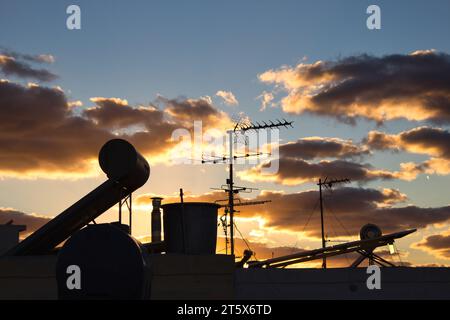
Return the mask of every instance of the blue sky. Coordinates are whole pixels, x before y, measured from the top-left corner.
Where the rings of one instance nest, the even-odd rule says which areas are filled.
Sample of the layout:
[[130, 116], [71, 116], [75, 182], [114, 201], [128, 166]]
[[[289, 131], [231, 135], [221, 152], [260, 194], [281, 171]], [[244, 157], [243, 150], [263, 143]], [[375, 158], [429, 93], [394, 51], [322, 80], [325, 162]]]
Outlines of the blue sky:
[[[338, 1], [141, 1], [0, 1], [0, 46], [19, 52], [37, 54], [46, 53], [54, 55], [57, 61], [48, 68], [60, 77], [49, 85], [61, 86], [71, 100], [80, 100], [87, 106], [91, 106], [90, 97], [117, 97], [125, 99], [132, 105], [149, 103], [155, 100], [158, 94], [168, 98], [212, 96], [219, 90], [232, 91], [239, 101], [239, 106], [235, 108], [223, 105], [219, 99], [214, 98], [215, 104], [230, 114], [243, 111], [255, 121], [276, 118], [288, 118], [295, 121], [295, 129], [282, 132], [282, 138], [287, 141], [306, 136], [323, 136], [349, 138], [359, 141], [371, 130], [378, 129], [375, 123], [363, 120], [353, 127], [330, 119], [307, 115], [285, 115], [280, 108], [269, 108], [263, 113], [259, 111], [260, 102], [255, 98], [271, 87], [258, 81], [258, 74], [286, 65], [294, 66], [304, 59], [309, 63], [319, 60], [333, 60], [350, 55], [367, 53], [379, 56], [392, 53], [407, 54], [417, 50], [430, 49], [450, 53], [449, 28], [450, 1], [366, 1], [360, 0]], [[50, 212], [54, 214], [95, 185], [101, 178], [71, 181], [8, 179], [0, 181], [0, 204], [32, 212]], [[446, 188], [450, 178], [435, 176], [431, 182], [422, 177], [413, 183], [398, 181], [369, 183], [373, 186], [387, 186], [400, 189], [408, 195], [413, 203], [426, 206], [448, 205], [447, 195], [431, 191]], [[193, 192], [207, 192], [209, 187], [220, 185], [223, 179], [223, 168], [214, 168], [206, 180], [191, 182]], [[80, 5], [82, 15], [82, 29], [73, 31], [66, 30], [66, 7], [71, 4]], [[366, 28], [366, 7], [374, 3], [381, 7], [382, 30], [371, 31]], [[370, 162], [377, 167], [396, 170], [404, 154], [384, 154], [373, 156]], [[164, 182], [164, 170], [152, 172], [152, 182], [145, 187], [147, 192], [158, 186], [166, 193], [178, 188]], [[396, 119], [381, 127], [384, 132], [395, 133], [416, 127], [416, 123]], [[303, 190], [312, 186], [289, 187], [267, 184], [270, 188], [290, 191]], [[53, 191], [51, 196], [34, 196], [40, 186]], [[408, 155], [408, 161], [422, 161], [426, 156]], [[28, 200], [25, 204], [22, 200], [24, 195]]]
[[[158, 94], [170, 98], [184, 96], [188, 97], [213, 96], [219, 89], [233, 92], [240, 102], [239, 110], [223, 108], [231, 113], [245, 111], [254, 121], [286, 116], [280, 109], [271, 109], [262, 114], [258, 111], [260, 102], [254, 98], [269, 86], [258, 82], [257, 75], [267, 70], [285, 65], [295, 65], [306, 56], [308, 62], [333, 59], [359, 53], [380, 55], [392, 53], [409, 53], [416, 50], [433, 48], [439, 51], [450, 52], [450, 43], [448, 39], [450, 2], [436, 0], [432, 2], [420, 1], [377, 1], [382, 13], [382, 30], [371, 31], [366, 28], [366, 7], [375, 1], [350, 1], [188, 1], [51, 1], [41, 2], [19, 1], [1, 1], [0, 20], [0, 37], [2, 46], [21, 52], [32, 53], [50, 53], [56, 57], [56, 63], [49, 68], [61, 77], [53, 83], [62, 87], [73, 100], [80, 100], [89, 105], [89, 98], [97, 96], [125, 98], [132, 104], [152, 102]], [[369, 129], [377, 128], [374, 123], [363, 121], [353, 128], [333, 120], [302, 115], [292, 117], [296, 124], [295, 130], [286, 131], [282, 137], [286, 140], [315, 135], [359, 139], [363, 138]], [[67, 15], [65, 10], [70, 3], [79, 5], [82, 12], [82, 30], [70, 31], [65, 27]], [[415, 127], [406, 121], [395, 121], [385, 125], [385, 132], [395, 132]]]

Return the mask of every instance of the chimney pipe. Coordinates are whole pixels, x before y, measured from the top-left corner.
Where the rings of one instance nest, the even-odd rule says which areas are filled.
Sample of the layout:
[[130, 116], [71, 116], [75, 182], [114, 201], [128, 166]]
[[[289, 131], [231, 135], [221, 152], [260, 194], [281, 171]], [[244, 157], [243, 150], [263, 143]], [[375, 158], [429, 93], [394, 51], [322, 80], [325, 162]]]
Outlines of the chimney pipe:
[[161, 240], [161, 210], [160, 212], [161, 204], [163, 198], [159, 197], [152, 197], [152, 203], [153, 209], [151, 215], [151, 236], [152, 242], [160, 242]]

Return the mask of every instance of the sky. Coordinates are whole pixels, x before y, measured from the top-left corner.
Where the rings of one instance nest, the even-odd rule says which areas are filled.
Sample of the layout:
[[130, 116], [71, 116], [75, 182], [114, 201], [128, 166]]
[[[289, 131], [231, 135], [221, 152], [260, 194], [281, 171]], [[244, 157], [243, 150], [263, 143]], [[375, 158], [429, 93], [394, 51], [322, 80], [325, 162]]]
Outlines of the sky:
[[[0, 1], [0, 209], [0, 224], [10, 219], [29, 224], [30, 231], [63, 210], [106, 179], [96, 161], [99, 147], [110, 138], [119, 137], [128, 139], [145, 155], [151, 165], [151, 176], [147, 184], [136, 192], [134, 231], [136, 237], [147, 237], [150, 229], [150, 195], [160, 195], [172, 202], [180, 187], [193, 199], [213, 201], [224, 197], [210, 189], [225, 184], [226, 169], [225, 165], [173, 164], [173, 155], [182, 154], [184, 144], [171, 141], [172, 132], [183, 127], [192, 132], [194, 121], [202, 120], [203, 130], [214, 129], [224, 133], [238, 119], [264, 121], [284, 118], [294, 122], [294, 128], [280, 130], [279, 155], [253, 165], [237, 166], [236, 184], [259, 189], [243, 197], [273, 201], [266, 205], [246, 208], [239, 213], [237, 223], [245, 238], [262, 252], [258, 257], [320, 246], [319, 215], [315, 206], [317, 198], [317, 180], [326, 176], [352, 179], [352, 184], [337, 187], [325, 198], [327, 234], [330, 241], [357, 238], [360, 226], [370, 222], [379, 224], [386, 233], [418, 227], [415, 234], [398, 242], [401, 258], [414, 265], [448, 265], [450, 258], [450, 206], [448, 196], [450, 165], [450, 44], [448, 40], [450, 5], [448, 1], [189, 1]], [[66, 26], [67, 6], [77, 4], [81, 10], [81, 30], [69, 30]], [[369, 30], [366, 25], [368, 5], [377, 4], [381, 10], [381, 30]], [[271, 175], [261, 174], [270, 162], [279, 164], [279, 171]], [[101, 221], [115, 220], [117, 208], [112, 208]]]

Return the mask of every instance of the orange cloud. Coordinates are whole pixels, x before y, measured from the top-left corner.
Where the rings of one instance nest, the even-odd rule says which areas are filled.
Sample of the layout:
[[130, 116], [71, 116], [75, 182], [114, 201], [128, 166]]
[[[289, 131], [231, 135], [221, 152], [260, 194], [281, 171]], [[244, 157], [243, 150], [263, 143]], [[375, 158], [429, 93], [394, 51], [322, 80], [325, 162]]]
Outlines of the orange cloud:
[[332, 117], [340, 121], [352, 124], [359, 118], [374, 120], [380, 123], [387, 120], [402, 119], [419, 121], [424, 120], [445, 123], [450, 123], [450, 79], [449, 75], [450, 67], [450, 55], [433, 51], [420, 51], [408, 55], [394, 54], [378, 57], [367, 55], [351, 56], [335, 61], [320, 61], [310, 64], [302, 63], [294, 67], [285, 66], [275, 70], [269, 70], [259, 75], [260, 81], [271, 84], [286, 91], [287, 95], [281, 100], [282, 109], [286, 112], [295, 114], [310, 113], [315, 115]]
[[441, 259], [450, 260], [450, 230], [439, 234], [428, 236], [416, 243], [412, 244], [412, 248], [418, 249], [426, 252], [436, 257]]
[[[0, 72], [8, 76], [15, 76], [21, 78], [32, 78], [41, 81], [54, 81], [58, 76], [45, 69], [38, 69], [34, 68], [27, 63], [22, 61], [17, 60], [15, 57], [2, 54], [0, 54]], [[42, 59], [51, 59], [48, 57], [44, 57], [43, 55]]]
[[225, 103], [226, 104], [232, 106], [237, 106], [239, 103], [235, 96], [232, 92], [228, 91], [219, 90], [218, 92], [217, 90], [216, 96], [222, 98]]
[[352, 140], [345, 140], [337, 138], [319, 137], [305, 137], [293, 142], [290, 142], [280, 145], [279, 150], [281, 156], [284, 157], [294, 158], [308, 160], [319, 158], [351, 158], [365, 156], [371, 154], [367, 147], [360, 145], [354, 144]]
[[[411, 205], [400, 207], [407, 199], [406, 195], [395, 189], [381, 189], [342, 187], [334, 189], [332, 193], [325, 193], [325, 210], [328, 214], [328, 223], [327, 232], [330, 238], [343, 236], [348, 237], [357, 237], [362, 226], [367, 223], [374, 223], [380, 226], [384, 233], [393, 232], [410, 228], [421, 228], [438, 223], [447, 223], [450, 219], [450, 207], [424, 208]], [[243, 220], [242, 225], [249, 222], [244, 219], [256, 219], [260, 224], [248, 230], [248, 237], [252, 242], [265, 243], [270, 247], [278, 244], [267, 244], [268, 238], [277, 237], [284, 233], [300, 234], [304, 239], [312, 240], [320, 238], [320, 220], [317, 215], [319, 194], [317, 190], [312, 190], [293, 193], [265, 190], [251, 200], [261, 201], [270, 200], [270, 202], [262, 205], [252, 206], [240, 206], [237, 218]], [[226, 199], [226, 194], [222, 192], [212, 192], [199, 195], [185, 195], [185, 202], [196, 201], [213, 202], [220, 199]], [[135, 198], [135, 204], [143, 206], [150, 206], [150, 193]], [[179, 196], [175, 194], [164, 198], [163, 203], [179, 202]], [[259, 235], [263, 233], [263, 237], [249, 233], [253, 230], [260, 231]], [[330, 233], [330, 225], [334, 225], [333, 232]]]
[[3, 151], [0, 155], [0, 175], [24, 178], [37, 177], [53, 178], [64, 177], [84, 177], [98, 174], [96, 162], [98, 151], [105, 142], [113, 138], [122, 138], [128, 140], [153, 161], [163, 161], [169, 157], [168, 153], [180, 143], [171, 139], [175, 129], [184, 128], [189, 132], [193, 130], [193, 120], [201, 120], [204, 129], [222, 127], [232, 122], [227, 115], [202, 99], [169, 100], [161, 97], [158, 102], [162, 104], [161, 108], [155, 105], [133, 107], [124, 99], [97, 97], [92, 99], [96, 106], [82, 110], [81, 114], [75, 112], [72, 103], [68, 101], [64, 91], [58, 87], [50, 88], [34, 84], [26, 86], [4, 80], [0, 80], [0, 147]]
[[[236, 173], [241, 179], [253, 182], [259, 181], [264, 182], [274, 182], [279, 184], [291, 186], [316, 181], [320, 178], [328, 176], [345, 177], [353, 181], [363, 183], [375, 180], [389, 180], [398, 179], [410, 181], [415, 179], [418, 174], [423, 172], [417, 165], [409, 163], [401, 164], [399, 171], [391, 172], [391, 171], [376, 169], [368, 164], [363, 164], [342, 160], [331, 160], [333, 161], [324, 160], [314, 163], [299, 159], [287, 157], [283, 157], [277, 160], [271, 160], [247, 170]], [[279, 165], [279, 170], [275, 173], [265, 173], [266, 169], [272, 167], [272, 161], [278, 161]]]
[[450, 132], [446, 129], [423, 126], [401, 132], [398, 134], [387, 134], [383, 132], [375, 131], [370, 131], [365, 141], [367, 146], [374, 150], [383, 150], [404, 151], [421, 154], [426, 154], [431, 156], [445, 158], [450, 160]]
[[49, 221], [50, 221], [51, 217], [34, 214], [29, 214], [10, 208], [0, 208], [0, 225], [7, 223], [10, 221], [17, 225], [26, 225], [26, 231], [20, 234], [21, 237], [25, 237], [33, 232]]

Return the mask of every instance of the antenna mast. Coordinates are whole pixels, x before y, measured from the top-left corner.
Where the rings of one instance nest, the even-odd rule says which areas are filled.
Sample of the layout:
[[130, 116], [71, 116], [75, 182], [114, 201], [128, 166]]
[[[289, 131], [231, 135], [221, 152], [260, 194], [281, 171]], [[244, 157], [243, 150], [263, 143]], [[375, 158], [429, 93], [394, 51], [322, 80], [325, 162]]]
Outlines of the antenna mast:
[[234, 212], [235, 214], [234, 205], [234, 195], [249, 188], [241, 187], [234, 187], [234, 176], [233, 167], [235, 159], [261, 155], [263, 153], [247, 154], [243, 156], [236, 156], [232, 153], [234, 149], [233, 138], [238, 132], [244, 133], [252, 130], [256, 131], [264, 129], [272, 129], [282, 127], [292, 127], [293, 121], [288, 121], [284, 119], [281, 121], [277, 119], [275, 123], [269, 120], [269, 124], [263, 121], [263, 125], [258, 122], [254, 123], [245, 123], [237, 122], [232, 130], [228, 130], [227, 133], [229, 137], [229, 152], [228, 157], [224, 157], [219, 160], [202, 160], [202, 163], [210, 162], [215, 163], [219, 161], [224, 161], [229, 160], [229, 176], [226, 180], [227, 188], [223, 190], [228, 193], [228, 207], [230, 218], [230, 245], [231, 255], [234, 255]]
[[[326, 177], [324, 181], [323, 182], [320, 178], [318, 184], [319, 188], [320, 207], [321, 221], [321, 230], [322, 244], [322, 248], [325, 249], [326, 247], [326, 242], [324, 230], [324, 220], [323, 207], [322, 186], [326, 188], [331, 189], [333, 185], [333, 184], [342, 183], [348, 183], [351, 181], [348, 179], [336, 179], [330, 180]], [[322, 268], [326, 269], [327, 268], [326, 257], [325, 255], [323, 258]]]
[[230, 216], [230, 239], [231, 255], [234, 255], [234, 193], [238, 193], [233, 188], [234, 184], [233, 179], [233, 159], [234, 161], [233, 152], [233, 140], [232, 138], [236, 131], [240, 131], [244, 133], [247, 131], [252, 130], [258, 131], [264, 129], [271, 129], [278, 128], [283, 126], [287, 128], [288, 126], [292, 127], [293, 121], [289, 122], [284, 119], [281, 121], [277, 120], [274, 124], [271, 120], [269, 124], [265, 123], [261, 124], [257, 122], [256, 123], [244, 124], [236, 123], [234, 129], [228, 131], [229, 137], [229, 144], [230, 148], [229, 155], [230, 159], [229, 168], [229, 177], [228, 181], [229, 187], [228, 193], [229, 197], [229, 204], [228, 204]]

